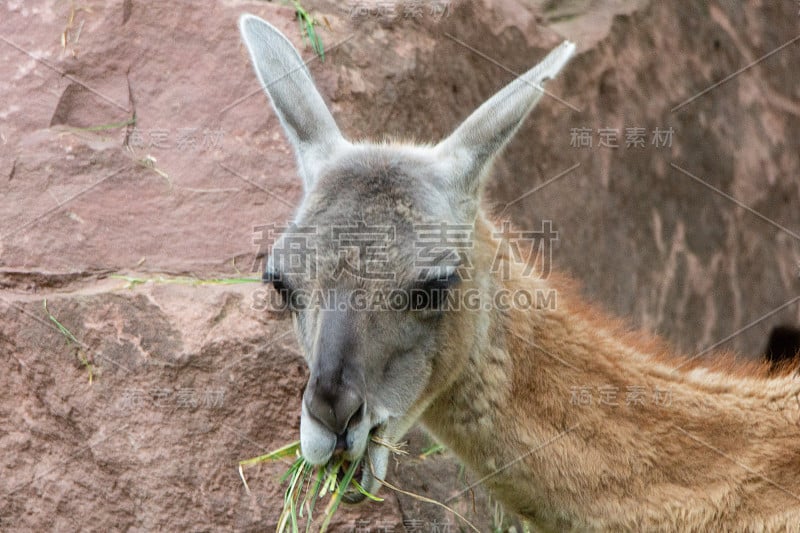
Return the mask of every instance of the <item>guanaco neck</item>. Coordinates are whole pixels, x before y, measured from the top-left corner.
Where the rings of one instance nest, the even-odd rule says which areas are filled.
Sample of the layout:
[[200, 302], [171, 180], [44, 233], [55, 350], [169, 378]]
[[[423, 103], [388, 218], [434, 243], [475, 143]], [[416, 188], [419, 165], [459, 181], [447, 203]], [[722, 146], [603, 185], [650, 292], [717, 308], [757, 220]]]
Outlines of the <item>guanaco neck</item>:
[[[531, 309], [483, 309], [463, 314], [448, 341], [445, 358], [464, 353], [460, 373], [429, 405], [421, 419], [429, 430], [475, 471], [477, 478], [509, 508], [545, 528], [557, 530], [727, 527], [731, 529], [800, 527], [800, 380], [789, 377], [770, 379], [743, 377], [681, 365], [681, 360], [665, 358], [636, 346], [635, 336], [619, 333], [613, 323], [594, 317], [560, 291], [554, 305]], [[492, 290], [554, 290], [547, 281], [517, 276], [509, 280], [493, 278], [474, 281]], [[481, 221], [476, 229], [476, 272], [485, 267], [496, 249], [491, 242], [491, 226]]]

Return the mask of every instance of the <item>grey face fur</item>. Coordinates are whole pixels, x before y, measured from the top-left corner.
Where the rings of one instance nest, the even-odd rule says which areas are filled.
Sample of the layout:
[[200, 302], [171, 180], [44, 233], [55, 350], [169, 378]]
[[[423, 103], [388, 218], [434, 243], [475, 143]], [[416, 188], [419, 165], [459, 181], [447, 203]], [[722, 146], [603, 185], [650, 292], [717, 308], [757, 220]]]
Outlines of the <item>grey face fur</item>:
[[[435, 146], [353, 143], [344, 139], [295, 48], [277, 29], [253, 15], [243, 15], [238, 24], [257, 74], [295, 150], [306, 194], [294, 220], [295, 231], [302, 232], [303, 259], [299, 266], [290, 259], [293, 248], [292, 230], [275, 242], [265, 275], [292, 303], [295, 330], [311, 372], [303, 397], [301, 417], [301, 445], [303, 456], [313, 464], [326, 464], [337, 452], [352, 460], [369, 455], [360, 481], [368, 491], [376, 491], [388, 465], [388, 450], [370, 440], [372, 434], [396, 442], [424, 410], [419, 399], [425, 395], [446, 326], [456, 312], [437, 308], [436, 298], [459, 283], [458, 251], [444, 249], [433, 262], [419, 267], [418, 224], [472, 225], [477, 215], [481, 176], [543, 94], [541, 84], [562, 69], [574, 51], [574, 45], [565, 41], [538, 65], [506, 87], [476, 110], [453, 134]], [[391, 306], [376, 295], [398, 296]], [[355, 233], [357, 246], [342, 246]], [[384, 305], [369, 307], [362, 303], [383, 301]], [[349, 501], [359, 501], [359, 495], [349, 494]]]

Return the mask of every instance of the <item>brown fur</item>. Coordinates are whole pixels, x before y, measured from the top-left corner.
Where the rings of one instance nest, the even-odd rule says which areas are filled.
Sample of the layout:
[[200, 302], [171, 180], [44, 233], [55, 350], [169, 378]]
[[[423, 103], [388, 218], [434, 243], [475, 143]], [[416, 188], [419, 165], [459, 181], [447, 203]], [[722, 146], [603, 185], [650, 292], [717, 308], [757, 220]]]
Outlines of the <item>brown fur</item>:
[[[721, 364], [698, 359], [675, 370], [685, 359], [674, 356], [659, 340], [641, 332], [630, 330], [571, 295], [562, 279], [524, 279], [518, 276], [503, 283], [507, 287], [558, 286], [557, 309], [479, 313], [453, 323], [446, 352], [458, 360], [457, 354], [471, 354], [452, 383], [432, 402], [422, 418], [426, 426], [482, 476], [489, 476], [485, 483], [507, 506], [545, 529], [556, 530], [800, 531], [800, 379], [781, 377], [767, 379], [765, 365], [733, 365], [730, 355]], [[571, 401], [572, 387], [618, 387], [617, 406], [601, 405], [574, 405]], [[479, 216], [475, 255], [476, 271], [485, 271], [495, 249], [489, 224]], [[625, 403], [626, 387], [643, 386], [649, 395], [643, 405]], [[482, 330], [475, 322], [490, 320], [489, 333], [470, 346], [475, 339], [469, 332]], [[656, 404], [650, 395], [656, 390], [669, 391], [670, 403]]]

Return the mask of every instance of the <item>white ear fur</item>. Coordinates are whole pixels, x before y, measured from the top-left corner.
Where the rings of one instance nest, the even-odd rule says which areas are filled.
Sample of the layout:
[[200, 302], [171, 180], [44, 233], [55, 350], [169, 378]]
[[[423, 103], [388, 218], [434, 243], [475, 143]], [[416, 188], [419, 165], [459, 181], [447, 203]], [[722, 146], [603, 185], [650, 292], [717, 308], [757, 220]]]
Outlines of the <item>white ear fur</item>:
[[321, 161], [334, 150], [336, 146], [346, 142], [342, 136], [329, 110], [314, 84], [309, 71], [291, 42], [276, 28], [256, 16], [245, 14], [240, 17], [239, 26], [242, 38], [248, 50], [257, 76], [262, 86], [266, 91], [296, 153], [300, 172], [307, 190], [311, 188], [315, 180], [315, 171]]
[[452, 160], [451, 186], [457, 191], [477, 201], [478, 188], [482, 174], [490, 165], [493, 158], [513, 136], [523, 121], [543, 95], [542, 83], [556, 76], [575, 52], [575, 44], [565, 41], [546, 56], [541, 62], [506, 86], [478, 108], [448, 137], [438, 144], [435, 148], [438, 157]]

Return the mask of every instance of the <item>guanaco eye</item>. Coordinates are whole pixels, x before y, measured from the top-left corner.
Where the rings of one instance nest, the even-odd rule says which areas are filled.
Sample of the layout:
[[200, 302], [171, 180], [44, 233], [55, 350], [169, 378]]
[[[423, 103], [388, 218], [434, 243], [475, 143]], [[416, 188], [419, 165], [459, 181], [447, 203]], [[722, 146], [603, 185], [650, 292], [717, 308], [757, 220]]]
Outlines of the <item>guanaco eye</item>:
[[291, 289], [284, 279], [282, 275], [279, 273], [271, 271], [265, 271], [262, 277], [262, 281], [266, 283], [271, 283], [276, 292], [278, 292], [285, 304], [290, 301]]
[[411, 310], [418, 311], [428, 310], [429, 311], [439, 311], [443, 310], [447, 295], [448, 290], [460, 282], [460, 276], [455, 272], [453, 272], [444, 277], [429, 279], [422, 282], [411, 290], [410, 301], [410, 306]]

